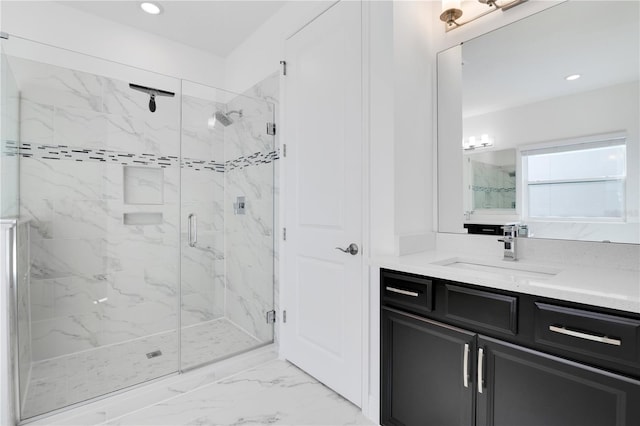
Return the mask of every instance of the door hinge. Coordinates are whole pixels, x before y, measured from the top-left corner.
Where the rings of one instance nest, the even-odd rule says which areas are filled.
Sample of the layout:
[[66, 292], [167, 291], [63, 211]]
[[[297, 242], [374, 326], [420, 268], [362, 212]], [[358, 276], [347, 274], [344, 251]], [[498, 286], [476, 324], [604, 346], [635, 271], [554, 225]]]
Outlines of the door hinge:
[[287, 148], [286, 144], [283, 144], [283, 148], [282, 153], [283, 151], [283, 157], [286, 157], [287, 155]]
[[283, 241], [286, 241], [287, 239], [287, 231], [285, 226], [283, 229]]
[[276, 133], [276, 125], [275, 123], [267, 122], [267, 134], [270, 135], [275, 135]]
[[284, 309], [282, 314], [283, 322], [284, 323], [288, 322], [287, 321], [287, 311], [285, 310]]
[[271, 310], [266, 313], [266, 320], [267, 324], [272, 324], [276, 322], [276, 312], [275, 310]]
[[282, 75], [286, 76], [287, 74], [287, 65], [286, 61], [283, 60], [279, 62], [282, 66]]

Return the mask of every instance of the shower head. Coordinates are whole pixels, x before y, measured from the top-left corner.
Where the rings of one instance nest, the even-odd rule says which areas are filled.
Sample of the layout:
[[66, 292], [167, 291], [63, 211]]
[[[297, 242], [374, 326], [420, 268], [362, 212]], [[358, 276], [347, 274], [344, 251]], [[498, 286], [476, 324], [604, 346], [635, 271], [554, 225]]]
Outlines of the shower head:
[[226, 114], [220, 111], [216, 111], [214, 115], [214, 116], [216, 123], [220, 122], [219, 123], [226, 127], [232, 124], [233, 120]]
[[209, 119], [208, 124], [210, 128], [214, 128], [218, 123], [222, 124], [224, 127], [228, 127], [230, 125], [235, 121], [230, 118], [230, 114], [238, 114], [240, 119], [243, 115], [243, 110], [236, 110], [225, 113], [221, 111], [216, 111], [213, 116]]
[[156, 107], [155, 96], [164, 96], [171, 97], [175, 96], [175, 93], [154, 88], [139, 85], [131, 83], [128, 86], [132, 89], [146, 93], [150, 95], [149, 108], [151, 112], [156, 112]]

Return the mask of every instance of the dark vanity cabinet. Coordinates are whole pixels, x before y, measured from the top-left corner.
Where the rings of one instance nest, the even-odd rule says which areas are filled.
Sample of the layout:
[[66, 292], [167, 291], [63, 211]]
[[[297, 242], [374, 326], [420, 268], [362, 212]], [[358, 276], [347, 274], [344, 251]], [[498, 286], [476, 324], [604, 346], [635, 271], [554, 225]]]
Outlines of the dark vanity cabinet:
[[585, 365], [537, 351], [486, 337], [479, 336], [478, 344], [484, 353], [478, 380], [482, 377], [482, 393], [477, 392], [477, 425], [532, 426], [567, 426], [640, 425], [640, 382]]
[[381, 424], [399, 426], [497, 425], [504, 426], [567, 426], [640, 425], [640, 315], [630, 314], [623, 316], [600, 312], [565, 302], [390, 271], [382, 269], [381, 277]]
[[473, 425], [473, 390], [471, 384], [471, 357], [475, 350], [475, 337], [474, 333], [446, 326], [415, 316], [383, 308], [382, 313], [382, 326], [386, 344], [383, 347], [383, 371], [387, 372], [382, 390], [383, 416], [381, 420], [383, 425]]

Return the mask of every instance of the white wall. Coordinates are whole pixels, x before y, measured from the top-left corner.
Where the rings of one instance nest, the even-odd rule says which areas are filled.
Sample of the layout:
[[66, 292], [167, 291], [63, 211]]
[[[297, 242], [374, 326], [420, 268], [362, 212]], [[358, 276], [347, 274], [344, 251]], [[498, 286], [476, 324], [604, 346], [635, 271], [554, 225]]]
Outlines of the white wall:
[[432, 82], [433, 70], [431, 66], [432, 59], [429, 54], [431, 50], [432, 6], [427, 2], [395, 2], [393, 10], [394, 14], [394, 135], [395, 157], [394, 161], [395, 185], [394, 189], [395, 221], [395, 228], [399, 243], [396, 249], [399, 254], [429, 248], [427, 240], [414, 247], [403, 247], [404, 236], [432, 233], [433, 197], [432, 189], [433, 145], [432, 101], [433, 91]]
[[369, 119], [369, 171], [370, 199], [369, 211], [371, 256], [393, 254], [395, 249], [395, 208], [393, 203], [395, 180], [395, 152], [394, 135], [395, 131], [394, 108], [395, 103], [393, 58], [394, 54], [393, 25], [393, 2], [371, 2], [365, 12], [369, 21], [368, 33], [364, 36], [369, 38], [368, 53], [369, 62], [368, 73], [369, 110], [365, 111]]
[[255, 84], [270, 75], [280, 67], [279, 62], [285, 58], [285, 40], [291, 36], [318, 15], [336, 2], [332, 0], [324, 0], [320, 1], [292, 1], [284, 5], [281, 9], [268, 19], [247, 39], [226, 58], [226, 77], [223, 88], [238, 93], [243, 93]]
[[221, 88], [224, 83], [224, 60], [206, 52], [127, 26], [115, 23], [52, 1], [2, 1], [1, 30], [12, 35], [63, 48], [171, 76], [199, 82]]

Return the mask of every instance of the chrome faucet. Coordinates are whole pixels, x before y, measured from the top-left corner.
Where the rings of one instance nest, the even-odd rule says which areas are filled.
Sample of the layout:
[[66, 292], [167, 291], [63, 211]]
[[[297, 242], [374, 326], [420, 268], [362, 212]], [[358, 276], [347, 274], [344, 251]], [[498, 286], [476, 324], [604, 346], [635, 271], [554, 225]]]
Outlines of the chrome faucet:
[[513, 261], [517, 261], [516, 244], [516, 238], [518, 234], [518, 225], [514, 224], [508, 224], [503, 226], [503, 238], [498, 240], [499, 241], [504, 243], [503, 260]]

